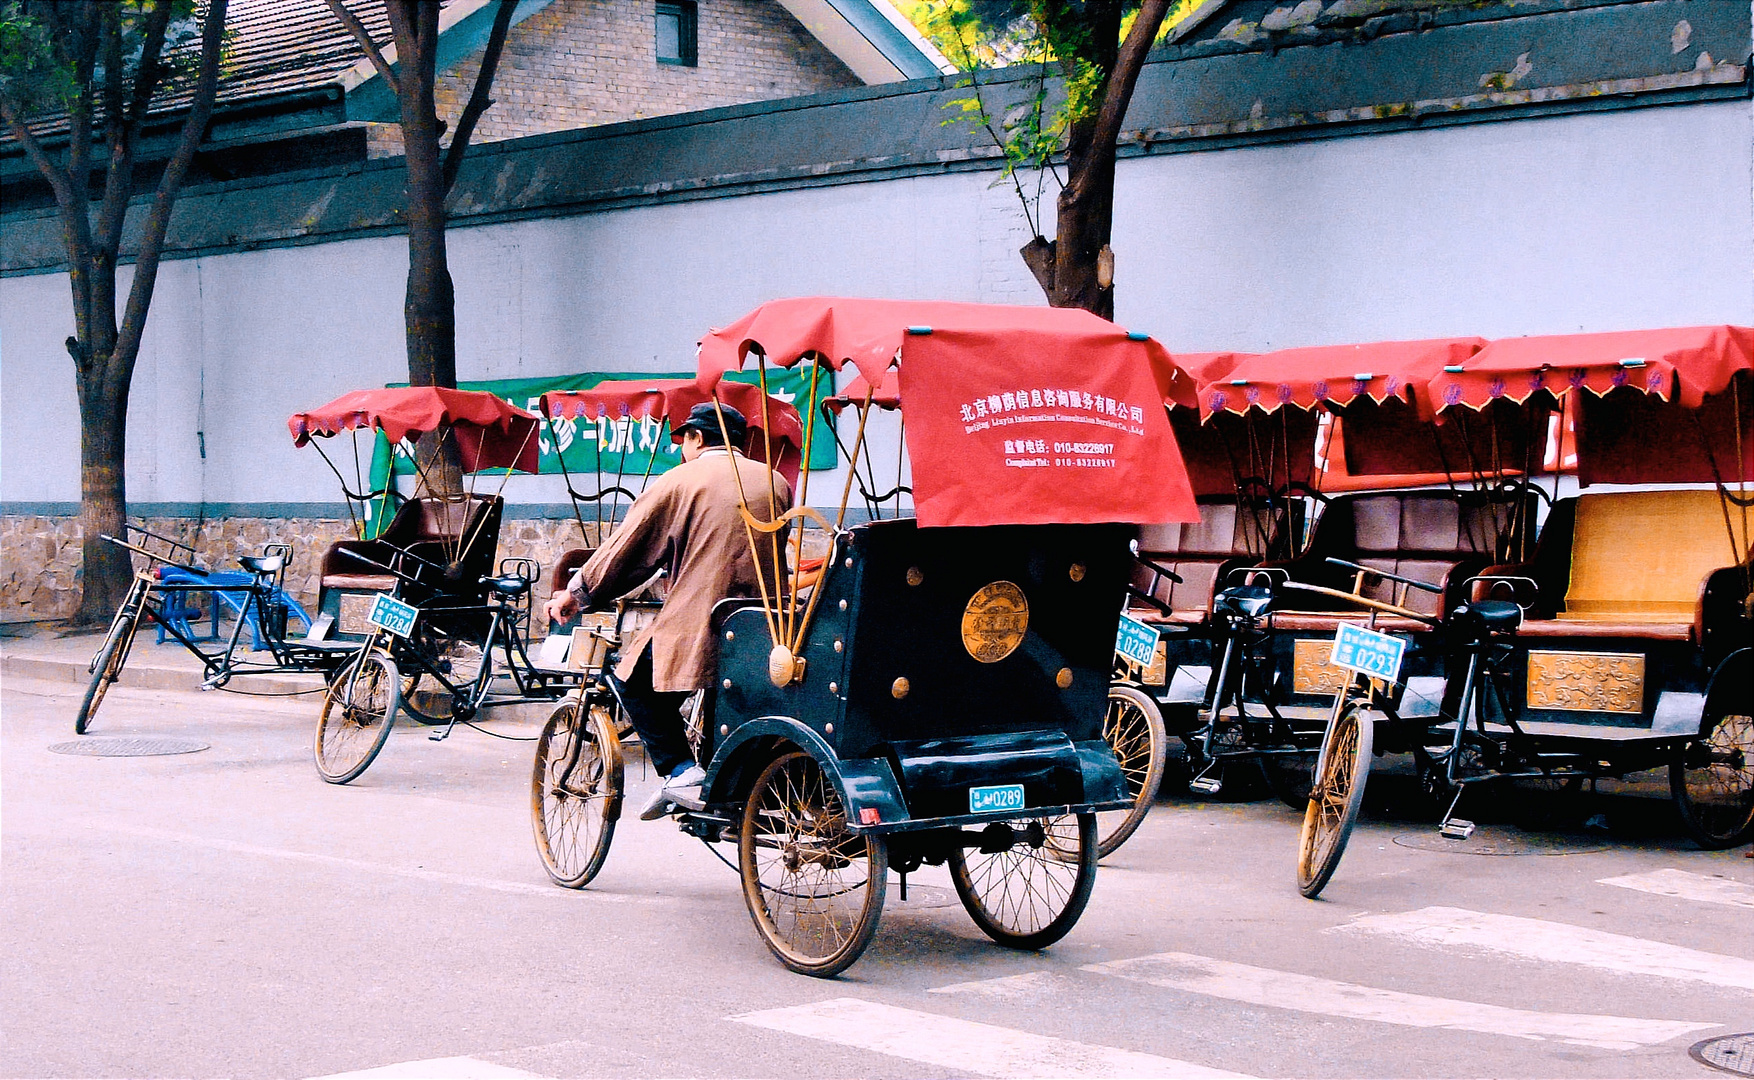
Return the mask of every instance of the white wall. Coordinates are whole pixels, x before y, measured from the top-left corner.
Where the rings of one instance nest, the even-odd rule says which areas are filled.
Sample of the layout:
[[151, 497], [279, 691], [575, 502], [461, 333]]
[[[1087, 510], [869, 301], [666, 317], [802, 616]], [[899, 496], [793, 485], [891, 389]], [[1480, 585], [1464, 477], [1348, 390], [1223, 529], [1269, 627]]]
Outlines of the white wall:
[[[1456, 334], [1507, 335], [1754, 321], [1754, 117], [1747, 102], [1646, 109], [1135, 159], [1120, 164], [1116, 229], [1118, 321], [1182, 350], [1251, 349]], [[694, 341], [768, 298], [810, 293], [1040, 303], [1040, 295], [1015, 252], [1028, 237], [1015, 198], [988, 175], [963, 173], [673, 204], [452, 231], [449, 251], [458, 294], [459, 375], [466, 379], [692, 367]], [[401, 327], [406, 241], [378, 238], [168, 262], [163, 267], [130, 408], [129, 495], [132, 502], [326, 502], [336, 499], [334, 479], [313, 452], [292, 449], [285, 418], [349, 390], [406, 377]], [[78, 431], [70, 362], [60, 343], [72, 330], [65, 275], [0, 279], [0, 500], [76, 501]], [[558, 481], [513, 478], [512, 503], [562, 500]], [[841, 479], [817, 477], [812, 502], [837, 498]], [[204, 416], [208, 459], [200, 461], [194, 436]]]

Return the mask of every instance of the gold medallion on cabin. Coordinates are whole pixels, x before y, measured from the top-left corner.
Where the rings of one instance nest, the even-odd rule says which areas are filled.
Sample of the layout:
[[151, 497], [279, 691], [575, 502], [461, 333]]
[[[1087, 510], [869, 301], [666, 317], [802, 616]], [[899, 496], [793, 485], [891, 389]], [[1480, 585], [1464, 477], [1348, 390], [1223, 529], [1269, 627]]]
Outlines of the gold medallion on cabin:
[[970, 656], [983, 663], [994, 663], [1007, 657], [1021, 644], [1027, 630], [1029, 616], [1027, 600], [1019, 586], [1007, 581], [996, 581], [977, 590], [966, 606], [961, 625], [963, 643]]

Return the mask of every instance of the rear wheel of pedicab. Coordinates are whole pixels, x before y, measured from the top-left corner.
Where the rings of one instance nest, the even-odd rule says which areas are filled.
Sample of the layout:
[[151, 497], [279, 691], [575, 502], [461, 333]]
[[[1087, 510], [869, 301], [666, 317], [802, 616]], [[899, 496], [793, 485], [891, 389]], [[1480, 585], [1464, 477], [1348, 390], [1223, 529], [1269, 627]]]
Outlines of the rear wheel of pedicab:
[[985, 849], [955, 847], [948, 861], [956, 893], [978, 927], [1000, 945], [1022, 950], [1042, 949], [1061, 939], [1076, 923], [1088, 901], [1095, 878], [1098, 854], [1096, 814], [1089, 813], [1042, 819], [1020, 820], [990, 824], [980, 833]]
[[1348, 705], [1326, 734], [1300, 836], [1297, 871], [1299, 890], [1306, 898], [1316, 899], [1334, 873], [1358, 816], [1371, 763], [1374, 725], [1358, 704]]
[[138, 629], [140, 613], [134, 605], [140, 601], [132, 592], [113, 622], [91, 665], [92, 677], [75, 718], [75, 734], [85, 734], [108, 689], [120, 675]]
[[1294, 752], [1262, 754], [1262, 767], [1274, 794], [1289, 807], [1295, 810], [1303, 810], [1307, 808], [1314, 781], [1315, 752]]
[[532, 782], [532, 818], [537, 849], [552, 880], [563, 887], [582, 888], [599, 872], [607, 856], [621, 807], [624, 778], [623, 756], [610, 712], [605, 704], [568, 699], [553, 711], [537, 741]]
[[1739, 703], [1707, 707], [1699, 738], [1677, 747], [1670, 765], [1670, 788], [1685, 830], [1703, 849], [1720, 850], [1738, 846], [1754, 837], [1754, 720], [1745, 698]]
[[739, 834], [739, 862], [744, 895], [751, 917], [765, 944], [788, 969], [821, 978], [836, 975], [857, 960], [873, 938], [883, 906], [887, 883], [887, 849], [883, 838], [849, 832], [845, 811], [833, 785], [810, 754], [794, 751], [780, 755], [762, 770], [744, 807]]
[[1121, 768], [1133, 805], [1126, 810], [1104, 812], [1098, 815], [1098, 858], [1106, 857], [1121, 846], [1139, 827], [1154, 802], [1164, 773], [1167, 750], [1167, 735], [1160, 709], [1148, 695], [1133, 686], [1115, 685], [1110, 687], [1103, 735]]
[[315, 740], [314, 755], [317, 771], [327, 782], [341, 784], [357, 778], [369, 767], [388, 739], [401, 699], [401, 679], [396, 665], [386, 651], [372, 647], [340, 666], [324, 697]]

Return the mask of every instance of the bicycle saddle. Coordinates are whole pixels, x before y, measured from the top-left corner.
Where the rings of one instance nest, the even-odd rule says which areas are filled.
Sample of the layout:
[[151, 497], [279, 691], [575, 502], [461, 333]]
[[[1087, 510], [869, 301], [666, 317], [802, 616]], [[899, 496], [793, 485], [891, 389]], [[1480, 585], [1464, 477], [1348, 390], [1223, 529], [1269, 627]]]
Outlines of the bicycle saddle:
[[516, 575], [503, 575], [503, 576], [483, 578], [484, 583], [489, 585], [498, 596], [509, 598], [520, 596], [529, 590], [532, 585], [532, 580]]
[[1453, 612], [1454, 617], [1473, 620], [1483, 629], [1489, 632], [1515, 630], [1520, 624], [1523, 610], [1514, 602], [1498, 600], [1481, 600], [1459, 605]]
[[1216, 598], [1216, 606], [1221, 609], [1253, 618], [1265, 612], [1272, 603], [1273, 597], [1271, 590], [1267, 587], [1255, 585], [1244, 585], [1223, 590]]
[[279, 572], [285, 562], [285, 557], [281, 555], [266, 557], [244, 555], [239, 557], [239, 563], [247, 570], [255, 574], [268, 575]]

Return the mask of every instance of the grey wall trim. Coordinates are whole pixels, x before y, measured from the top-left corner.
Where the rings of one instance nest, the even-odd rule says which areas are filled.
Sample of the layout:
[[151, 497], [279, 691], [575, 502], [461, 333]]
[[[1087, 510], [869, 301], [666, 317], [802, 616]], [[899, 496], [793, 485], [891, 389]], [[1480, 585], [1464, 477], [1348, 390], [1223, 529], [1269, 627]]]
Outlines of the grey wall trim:
[[[1128, 120], [1122, 154], [1159, 154], [1365, 135], [1458, 124], [1536, 119], [1582, 112], [1691, 104], [1749, 98], [1750, 7], [1746, 4], [1656, 0], [1450, 25], [1371, 41], [1152, 62], [1142, 74]], [[946, 107], [970, 94], [948, 76], [493, 143], [472, 150], [450, 204], [454, 227], [580, 214], [625, 207], [999, 167], [998, 150], [965, 125], [945, 127]], [[166, 245], [167, 259], [403, 233], [403, 169], [399, 158], [189, 190], [180, 202]], [[57, 214], [40, 210], [0, 216], [0, 275], [57, 272], [65, 266]], [[983, 92], [995, 115], [1028, 91], [1029, 72], [994, 73]], [[1686, 48], [1673, 49], [1674, 30], [1682, 14], [1692, 27]]]
[[937, 77], [938, 70], [933, 62], [898, 28], [872, 6], [872, 0], [827, 0], [828, 4], [908, 79]]

